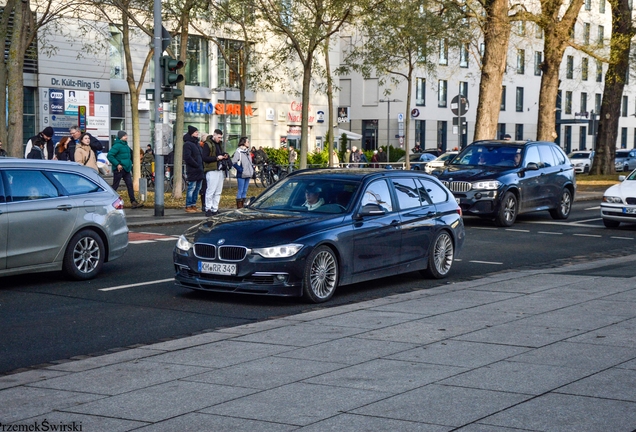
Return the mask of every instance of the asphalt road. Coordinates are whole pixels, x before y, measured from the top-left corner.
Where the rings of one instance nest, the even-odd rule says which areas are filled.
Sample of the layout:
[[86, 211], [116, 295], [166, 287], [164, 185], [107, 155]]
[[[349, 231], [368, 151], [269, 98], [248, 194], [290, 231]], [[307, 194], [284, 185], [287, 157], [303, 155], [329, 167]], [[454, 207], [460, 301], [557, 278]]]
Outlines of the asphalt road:
[[0, 374], [81, 356], [95, 355], [223, 327], [227, 327], [339, 305], [481, 277], [486, 274], [514, 269], [541, 268], [604, 257], [636, 253], [636, 225], [607, 230], [601, 223], [597, 204], [592, 202], [576, 202], [570, 220], [554, 222], [546, 212], [521, 217], [512, 228], [496, 228], [489, 222], [474, 218], [465, 218], [468, 239], [447, 280], [425, 280], [415, 273], [363, 283], [341, 288], [330, 302], [324, 305], [310, 305], [301, 300], [201, 293], [174, 286], [171, 255], [177, 235], [185, 229], [185, 225], [177, 225], [136, 229], [131, 234], [131, 245], [124, 258], [105, 265], [102, 274], [95, 280], [88, 282], [69, 282], [56, 273], [1, 278], [0, 295]]

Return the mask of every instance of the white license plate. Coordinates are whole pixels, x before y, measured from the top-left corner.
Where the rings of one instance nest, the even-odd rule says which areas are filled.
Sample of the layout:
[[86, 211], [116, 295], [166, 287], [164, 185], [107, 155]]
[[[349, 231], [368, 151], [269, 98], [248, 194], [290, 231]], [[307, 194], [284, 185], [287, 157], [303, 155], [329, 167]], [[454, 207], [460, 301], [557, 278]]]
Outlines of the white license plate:
[[216, 263], [208, 262], [199, 262], [199, 272], [202, 273], [224, 275], [236, 275], [237, 271], [237, 265], [235, 264]]
[[455, 198], [457, 204], [460, 204], [460, 198]]
[[636, 214], [636, 208], [623, 208], [623, 213], [626, 214]]

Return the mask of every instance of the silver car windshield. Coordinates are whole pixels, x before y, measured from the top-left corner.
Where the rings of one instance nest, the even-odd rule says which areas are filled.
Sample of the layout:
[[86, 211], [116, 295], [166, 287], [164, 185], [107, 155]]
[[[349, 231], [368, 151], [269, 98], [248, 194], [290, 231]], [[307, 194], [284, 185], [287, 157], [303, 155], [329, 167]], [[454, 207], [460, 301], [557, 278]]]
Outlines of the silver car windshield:
[[348, 211], [360, 183], [355, 181], [342, 181], [323, 178], [292, 177], [284, 179], [274, 185], [252, 203], [250, 207], [255, 209], [273, 211], [279, 210], [283, 211], [327, 213], [344, 213]]

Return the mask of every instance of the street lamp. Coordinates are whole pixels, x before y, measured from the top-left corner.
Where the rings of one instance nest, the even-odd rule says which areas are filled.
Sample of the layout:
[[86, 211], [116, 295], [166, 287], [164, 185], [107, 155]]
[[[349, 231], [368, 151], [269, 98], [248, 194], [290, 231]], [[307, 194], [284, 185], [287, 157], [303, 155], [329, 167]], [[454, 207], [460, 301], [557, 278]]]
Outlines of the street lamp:
[[[401, 100], [397, 99], [381, 99], [377, 102], [383, 103], [387, 103], [387, 162], [390, 162], [390, 142], [389, 144], [390, 136], [390, 106], [391, 102], [402, 102]], [[408, 153], [406, 159], [408, 162]]]

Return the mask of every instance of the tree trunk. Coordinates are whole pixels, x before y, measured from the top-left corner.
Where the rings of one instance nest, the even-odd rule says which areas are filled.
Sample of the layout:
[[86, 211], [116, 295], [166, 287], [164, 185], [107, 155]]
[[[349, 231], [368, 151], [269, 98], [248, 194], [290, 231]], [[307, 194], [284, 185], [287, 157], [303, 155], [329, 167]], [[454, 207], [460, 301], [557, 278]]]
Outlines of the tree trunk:
[[[185, 113], [183, 109], [185, 98], [185, 80], [178, 84], [177, 87], [182, 90], [182, 95], [177, 98], [176, 103], [176, 119], [173, 127], [174, 145], [174, 158], [173, 175], [174, 181], [172, 193], [173, 198], [177, 199], [181, 199], [183, 195], [183, 141]], [[189, 33], [189, 20], [190, 9], [183, 11], [183, 19], [181, 25], [179, 52], [178, 58], [187, 61], [187, 44]], [[170, 112], [164, 112], [163, 116], [169, 116]], [[225, 141], [227, 138], [227, 131], [224, 130]]]
[[405, 126], [404, 124], [405, 132], [404, 140], [405, 156], [405, 169], [410, 171], [409, 142], [410, 118], [410, 112], [412, 93], [412, 79], [413, 69], [412, 62], [409, 62], [408, 69], [408, 73], [406, 78], [407, 88], [406, 106], [405, 119]]
[[505, 70], [511, 28], [508, 18], [508, 0], [488, 0], [485, 4], [487, 19], [484, 31], [484, 39], [485, 49], [483, 60], [476, 117], [476, 122], [474, 140], [492, 139], [496, 136], [501, 104], [502, 87], [503, 77]]
[[15, 8], [13, 31], [9, 52], [7, 64], [7, 72], [8, 78], [7, 82], [8, 92], [8, 126], [7, 149], [8, 155], [16, 157], [24, 157], [23, 134], [23, 90], [24, 86], [23, 75], [24, 58], [28, 36], [28, 26], [30, 21], [27, 14], [31, 13], [30, 8], [30, 4], [27, 0], [26, 2], [18, 3]]
[[559, 83], [559, 73], [560, 67], [570, 34], [583, 4], [583, 0], [572, 0], [564, 14], [560, 17], [563, 4], [563, 0], [544, 0], [540, 3], [542, 7], [541, 15], [544, 19], [541, 24], [545, 34], [544, 51], [544, 59], [542, 67], [543, 73], [541, 83], [537, 124], [537, 140], [548, 141], [554, 141], [558, 136], [555, 130], [556, 114], [556, 105]]
[[[3, 13], [0, 19], [0, 41], [5, 41], [9, 38], [8, 27], [9, 19], [15, 6], [15, 0], [9, 0], [4, 7]], [[7, 87], [8, 73], [7, 64], [3, 61], [0, 65], [0, 101], [3, 101], [7, 100]], [[8, 147], [7, 135], [7, 113], [3, 108], [0, 112], [0, 141]]]
[[138, 108], [139, 94], [137, 89], [134, 75], [133, 64], [130, 51], [130, 30], [128, 17], [126, 13], [122, 13], [122, 31], [124, 51], [126, 67], [126, 79], [129, 90], [130, 104], [132, 119], [132, 139], [133, 169], [132, 173], [134, 190], [139, 192], [139, 181], [141, 172], [140, 149], [140, 136], [139, 115]]
[[308, 52], [304, 64], [302, 91], [302, 111], [301, 131], [300, 162], [300, 169], [307, 168], [308, 144], [308, 117], [310, 96], [311, 86], [313, 54], [313, 50]]
[[329, 139], [328, 142], [328, 167], [333, 167], [334, 161], [333, 157], [334, 143], [334, 131], [333, 124], [334, 126], [333, 103], [333, 77], [330, 64], [329, 52], [331, 38], [327, 37], [325, 40], [324, 49], [325, 65], [327, 84], [328, 114], [328, 124], [327, 131]]
[[616, 171], [614, 163], [623, 90], [625, 85], [625, 79], [629, 66], [629, 54], [634, 31], [631, 25], [631, 12], [629, 7], [628, 0], [609, 0], [612, 11], [612, 34], [610, 44], [610, 62], [605, 78], [604, 92], [601, 107], [595, 154], [591, 174], [612, 174]]

